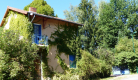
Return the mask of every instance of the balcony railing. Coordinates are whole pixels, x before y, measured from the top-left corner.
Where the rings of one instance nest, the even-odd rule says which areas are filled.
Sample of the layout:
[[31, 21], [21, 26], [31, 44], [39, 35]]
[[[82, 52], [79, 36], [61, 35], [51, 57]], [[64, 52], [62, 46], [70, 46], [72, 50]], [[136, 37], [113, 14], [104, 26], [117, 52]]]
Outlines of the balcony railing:
[[48, 36], [42, 35], [43, 36], [33, 35], [32, 38], [32, 42], [37, 44], [40, 45], [46, 45], [44, 46], [48, 45]]

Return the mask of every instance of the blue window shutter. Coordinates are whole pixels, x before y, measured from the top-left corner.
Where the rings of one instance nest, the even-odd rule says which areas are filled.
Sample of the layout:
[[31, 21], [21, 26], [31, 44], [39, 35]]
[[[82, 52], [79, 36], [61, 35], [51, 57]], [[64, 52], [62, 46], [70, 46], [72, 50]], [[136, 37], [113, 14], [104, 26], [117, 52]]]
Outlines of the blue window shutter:
[[41, 25], [39, 25], [39, 36], [41, 36]]
[[76, 66], [75, 55], [69, 55], [69, 60], [70, 68], [76, 68]]
[[39, 44], [39, 40], [41, 40], [41, 25], [37, 24], [33, 24], [34, 28], [34, 42], [37, 44]]

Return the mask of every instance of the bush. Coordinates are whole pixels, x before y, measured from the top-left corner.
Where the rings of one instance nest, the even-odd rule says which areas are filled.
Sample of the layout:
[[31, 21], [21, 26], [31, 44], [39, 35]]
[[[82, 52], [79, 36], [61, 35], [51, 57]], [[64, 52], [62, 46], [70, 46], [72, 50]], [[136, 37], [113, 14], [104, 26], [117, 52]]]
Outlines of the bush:
[[104, 77], [109, 77], [111, 73], [112, 69], [112, 65], [114, 60], [113, 52], [109, 49], [105, 49], [105, 48], [100, 47], [96, 50], [95, 51], [95, 55], [94, 53], [95, 57], [97, 57], [100, 61], [100, 66], [101, 72], [99, 73], [99, 77], [103, 78]]
[[99, 75], [100, 78], [109, 77], [111, 75], [112, 69], [112, 65], [106, 63], [106, 61], [102, 60], [100, 60], [100, 70], [101, 68]]
[[96, 78], [98, 76], [97, 73], [100, 72], [100, 64], [98, 63], [100, 63], [98, 59], [97, 59], [88, 52], [87, 52], [83, 50], [81, 52], [81, 56], [82, 56], [81, 60], [77, 62], [77, 67], [79, 72], [77, 73], [79, 74], [81, 79], [86, 80], [88, 80], [90, 78]]
[[22, 39], [23, 40], [19, 40], [19, 34], [17, 33], [11, 32], [13, 31], [6, 30], [2, 35], [0, 38], [0, 80], [18, 80], [23, 79], [21, 80], [28, 79], [33, 79], [34, 75], [34, 61], [37, 57], [38, 59], [37, 51], [38, 49], [36, 45], [32, 44], [32, 42]]
[[113, 67], [105, 62], [107, 61], [101, 60], [96, 58], [88, 52], [83, 50], [80, 51], [81, 53], [82, 58], [77, 62], [77, 68], [73, 69], [75, 68], [72, 68], [68, 70], [67, 70], [65, 74], [56, 74], [53, 78], [53, 80], [87, 80], [96, 79], [100, 77], [106, 77], [110, 76], [112, 68]]
[[134, 47], [133, 49], [133, 44], [132, 39], [128, 39], [127, 37], [124, 37], [120, 39], [115, 47], [116, 53], [120, 53], [124, 51], [127, 52], [134, 52], [134, 48], [135, 48], [135, 52], [138, 53], [138, 40], [134, 39]]
[[120, 52], [122, 53], [118, 53], [115, 57], [115, 61], [114, 65], [119, 66], [129, 65], [128, 66], [128, 67], [132, 73], [135, 73], [136, 71], [136, 66], [138, 63], [138, 54], [133, 52]]
[[96, 57], [101, 60], [106, 62], [106, 64], [108, 64], [112, 65], [112, 64], [114, 60], [114, 56], [113, 52], [109, 49], [105, 49], [105, 48], [100, 47], [96, 50], [95, 51], [95, 55], [94, 53], [95, 57]]
[[54, 76], [53, 79], [54, 80], [80, 80], [79, 77], [79, 75], [72, 75], [71, 73], [68, 73], [64, 74], [59, 74]]

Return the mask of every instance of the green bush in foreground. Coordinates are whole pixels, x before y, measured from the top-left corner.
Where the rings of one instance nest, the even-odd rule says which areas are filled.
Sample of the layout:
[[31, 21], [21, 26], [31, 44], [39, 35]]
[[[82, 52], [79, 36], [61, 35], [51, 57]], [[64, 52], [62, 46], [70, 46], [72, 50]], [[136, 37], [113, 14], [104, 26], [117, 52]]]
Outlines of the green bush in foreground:
[[81, 52], [80, 50], [82, 58], [77, 62], [77, 68], [75, 69], [68, 69], [70, 70], [66, 71], [66, 74], [58, 74], [52, 78], [55, 80], [87, 80], [96, 79], [100, 77], [105, 77], [110, 76], [112, 68], [112, 66], [108, 64], [106, 64], [106, 61], [102, 60], [100, 60], [91, 55], [89, 52], [81, 50]]
[[32, 42], [22, 39], [21, 41], [19, 38], [19, 34], [9, 30], [5, 30], [7, 31], [3, 32], [1, 37], [0, 38], [0, 80], [23, 80], [27, 79], [32, 80], [34, 77], [34, 72], [35, 74], [34, 70], [35, 66], [34, 68], [34, 60], [38, 58], [37, 53], [38, 48], [37, 47], [36, 45], [32, 44]]
[[136, 71], [136, 65], [138, 65], [138, 54], [133, 52], [120, 52], [122, 53], [117, 53], [119, 54], [115, 56], [115, 65], [119, 66], [123, 66], [128, 65], [128, 67], [132, 73], [135, 73]]
[[82, 50], [81, 52], [82, 52], [81, 56], [82, 56], [81, 60], [77, 62], [77, 67], [79, 72], [78, 73], [81, 79], [82, 78], [84, 80], [91, 78], [96, 78], [98, 76], [97, 73], [100, 72], [100, 63], [98, 59], [97, 59], [88, 52]]
[[72, 75], [71, 73], [68, 73], [64, 74], [59, 74], [53, 77], [53, 80], [80, 80], [79, 75]]

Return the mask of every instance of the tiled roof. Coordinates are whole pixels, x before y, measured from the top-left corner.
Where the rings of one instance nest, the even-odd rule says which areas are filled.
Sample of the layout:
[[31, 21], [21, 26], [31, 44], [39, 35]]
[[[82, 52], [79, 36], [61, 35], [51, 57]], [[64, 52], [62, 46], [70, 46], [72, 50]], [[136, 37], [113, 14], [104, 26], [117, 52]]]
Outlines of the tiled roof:
[[[25, 14], [23, 15], [27, 15], [27, 14], [32, 12], [21, 10], [16, 8], [10, 7], [8, 6], [4, 16], [0, 25], [0, 28], [4, 23], [4, 17], [5, 19], [7, 15], [10, 10], [20, 13]], [[81, 26], [83, 26], [83, 24], [81, 24], [71, 21], [59, 18], [46, 15], [35, 13], [33, 13], [35, 15], [48, 18], [62, 21], [71, 23]]]

